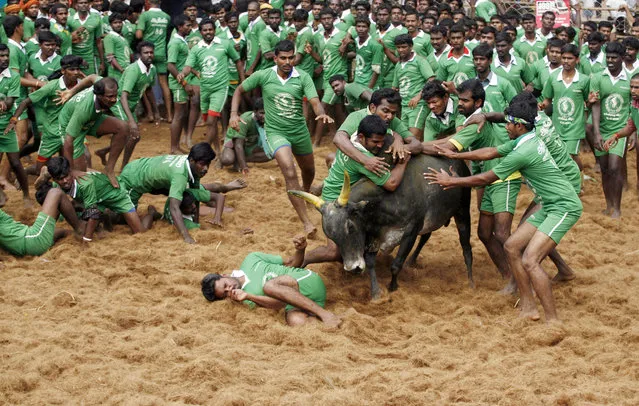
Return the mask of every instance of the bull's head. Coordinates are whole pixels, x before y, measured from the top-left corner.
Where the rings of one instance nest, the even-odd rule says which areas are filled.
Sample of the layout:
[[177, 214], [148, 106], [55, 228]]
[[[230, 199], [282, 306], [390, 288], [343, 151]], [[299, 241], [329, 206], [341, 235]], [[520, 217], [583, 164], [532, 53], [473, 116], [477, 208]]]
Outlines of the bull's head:
[[326, 202], [319, 197], [306, 192], [292, 190], [287, 193], [301, 198], [311, 203], [322, 215], [322, 224], [324, 232], [339, 247], [345, 270], [351, 272], [362, 272], [366, 269], [364, 258], [366, 236], [362, 211], [367, 202], [363, 201], [358, 203], [348, 202], [351, 190], [349, 174], [344, 170], [344, 182], [340, 195], [335, 202]]

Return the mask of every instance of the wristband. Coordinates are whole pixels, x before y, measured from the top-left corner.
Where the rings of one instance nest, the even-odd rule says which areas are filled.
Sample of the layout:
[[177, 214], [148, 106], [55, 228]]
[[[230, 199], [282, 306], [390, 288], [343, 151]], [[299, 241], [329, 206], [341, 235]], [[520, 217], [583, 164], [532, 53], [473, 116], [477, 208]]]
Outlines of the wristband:
[[9, 123], [12, 124], [16, 124], [18, 122], [18, 118], [14, 116], [13, 116], [9, 119]]
[[619, 139], [619, 133], [614, 133], [613, 136], [614, 139], [617, 140]]
[[184, 79], [179, 83], [184, 87], [188, 84], [186, 80]]
[[83, 236], [82, 240], [86, 242], [90, 242], [93, 240], [89, 238]]

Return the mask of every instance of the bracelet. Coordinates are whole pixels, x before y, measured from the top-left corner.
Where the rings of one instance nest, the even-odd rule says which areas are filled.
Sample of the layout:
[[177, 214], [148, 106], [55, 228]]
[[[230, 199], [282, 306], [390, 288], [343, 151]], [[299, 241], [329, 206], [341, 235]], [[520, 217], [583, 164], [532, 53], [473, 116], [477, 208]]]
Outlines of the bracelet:
[[14, 124], [16, 124], [18, 122], [18, 118], [14, 116], [13, 116], [9, 119], [9, 123]]
[[91, 242], [93, 240], [89, 238], [83, 236], [83, 241], [87, 242]]
[[184, 79], [179, 83], [184, 87], [188, 84], [186, 80]]
[[614, 139], [617, 140], [619, 139], [619, 133], [617, 132], [618, 133], [614, 133], [613, 136]]

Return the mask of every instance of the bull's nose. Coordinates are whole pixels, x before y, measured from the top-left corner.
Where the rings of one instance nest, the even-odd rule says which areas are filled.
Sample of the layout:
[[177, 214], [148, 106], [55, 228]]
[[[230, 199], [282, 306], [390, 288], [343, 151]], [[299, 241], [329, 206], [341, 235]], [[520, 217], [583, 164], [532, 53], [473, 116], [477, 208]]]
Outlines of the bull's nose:
[[345, 261], [344, 263], [344, 267], [345, 271], [355, 273], [362, 273], [366, 268], [365, 261], [362, 259], [358, 259], [357, 261], [349, 262]]

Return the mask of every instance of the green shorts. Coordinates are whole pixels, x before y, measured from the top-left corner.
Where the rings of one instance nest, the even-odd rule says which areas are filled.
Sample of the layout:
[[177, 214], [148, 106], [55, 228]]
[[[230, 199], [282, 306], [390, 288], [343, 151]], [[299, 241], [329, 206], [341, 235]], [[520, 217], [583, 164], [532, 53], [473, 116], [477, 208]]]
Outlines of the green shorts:
[[[318, 274], [307, 269], [308, 274], [297, 279], [300, 293], [307, 298], [311, 300], [323, 308], [325, 307], [326, 297], [326, 288], [324, 282]], [[285, 309], [287, 311], [298, 309], [291, 305], [287, 305]]]
[[17, 136], [15, 130], [10, 131], [8, 134], [4, 135], [4, 128], [0, 133], [0, 153], [16, 153], [20, 151]]
[[98, 208], [102, 211], [109, 209], [114, 212], [120, 214], [134, 212], [136, 209], [129, 195], [126, 191], [121, 188], [113, 188], [107, 192], [103, 195], [103, 199], [98, 203]]
[[419, 103], [415, 108], [413, 108], [406, 106], [402, 106], [402, 112], [401, 121], [409, 128], [415, 128], [423, 130], [425, 126], [425, 122], [427, 115], [427, 108], [423, 103]]
[[324, 93], [323, 96], [321, 100], [322, 103], [326, 103], [328, 105], [333, 105], [343, 103], [343, 97], [336, 95], [333, 90], [329, 83], [325, 82], [323, 84]]
[[173, 94], [173, 102], [177, 104], [184, 104], [189, 100], [189, 96], [184, 87], [180, 86], [176, 88], [171, 90]]
[[62, 150], [64, 140], [59, 134], [55, 133], [51, 133], [45, 129], [42, 134], [40, 146], [38, 152], [38, 161], [41, 158], [46, 158], [47, 160]]
[[196, 76], [192, 74], [186, 78], [187, 84], [194, 86], [200, 87], [200, 79]]
[[200, 88], [200, 107], [202, 114], [206, 114], [209, 112], [221, 113], [226, 102], [228, 94], [228, 87], [213, 91], [209, 90], [207, 85]]
[[[122, 106], [121, 101], [118, 101], [115, 105], [111, 107], [110, 111], [113, 116], [123, 121], [124, 121], [128, 122], [129, 120]], [[129, 106], [133, 114], [132, 114], [135, 121], [137, 124], [138, 120], [136, 113], [135, 115], [135, 110], [137, 106], [137, 104], [133, 105], [130, 104]]]
[[229, 85], [228, 94], [232, 97], [239, 84], [240, 83], [230, 83]]
[[566, 212], [560, 213], [556, 212], [548, 213], [543, 206], [540, 210], [530, 216], [527, 221], [541, 232], [550, 237], [554, 242], [558, 244], [565, 234], [574, 226], [582, 214], [582, 210], [575, 212]]
[[[81, 132], [78, 136], [73, 138], [73, 144], [74, 148], [73, 155], [73, 159], [77, 159], [83, 156], [85, 149], [85, 144], [86, 136], [90, 135], [98, 138], [97, 131], [102, 124], [107, 118], [107, 115], [101, 115], [96, 121], [87, 125], [82, 128]], [[59, 131], [62, 133], [63, 131], [60, 127]]]
[[481, 202], [480, 211], [492, 214], [504, 212], [509, 212], [510, 214], [514, 214], [516, 207], [517, 197], [521, 187], [521, 179], [514, 179], [492, 184], [485, 187]]
[[581, 140], [564, 140], [567, 150], [570, 155], [579, 155]]
[[155, 66], [157, 74], [166, 75], [168, 71], [168, 67], [167, 58], [166, 56], [158, 56], [156, 55], [153, 61], [153, 65]]
[[32, 226], [28, 228], [25, 237], [25, 247], [23, 255], [27, 255], [38, 256], [43, 254], [54, 244], [55, 220], [43, 212], [40, 212]]
[[[627, 137], [619, 139], [617, 143], [607, 151], [602, 151], [595, 149], [594, 152], [596, 157], [612, 154], [616, 155], [623, 158], [625, 156], [627, 141]], [[607, 137], [603, 139], [605, 141], [611, 137]]]
[[294, 155], [307, 155], [313, 153], [313, 147], [310, 134], [306, 128], [305, 133], [300, 133], [296, 135], [283, 135], [283, 134], [271, 131], [267, 131], [265, 139], [266, 143], [264, 146], [264, 150], [267, 156], [272, 159], [277, 151], [281, 148], [287, 146], [291, 148]]

